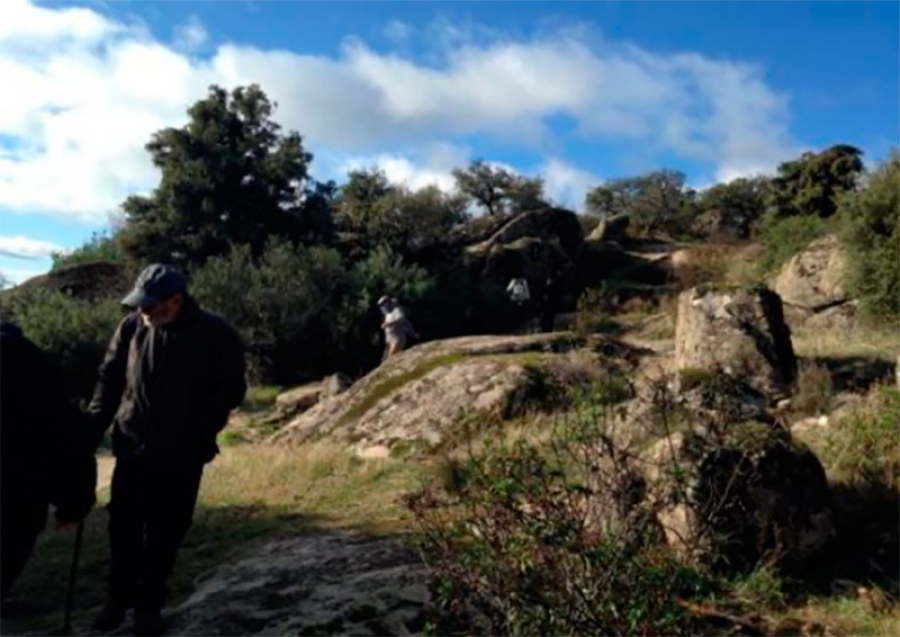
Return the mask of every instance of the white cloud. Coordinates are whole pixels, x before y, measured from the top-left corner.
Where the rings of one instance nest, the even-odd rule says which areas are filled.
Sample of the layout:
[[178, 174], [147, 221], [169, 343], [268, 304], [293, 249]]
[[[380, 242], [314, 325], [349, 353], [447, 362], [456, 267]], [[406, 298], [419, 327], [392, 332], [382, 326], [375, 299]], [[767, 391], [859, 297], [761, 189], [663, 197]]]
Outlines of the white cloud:
[[62, 253], [68, 251], [63, 247], [50, 242], [32, 239], [22, 236], [0, 236], [0, 255], [24, 259], [36, 259], [48, 257], [55, 252]]
[[[327, 57], [232, 43], [219, 45], [209, 57], [197, 58], [150, 37], [144, 28], [115, 21], [91, 9], [37, 7], [21, 0], [6, 1], [0, 31], [0, 76], [5, 86], [16, 86], [16, 99], [0, 102], [0, 210], [61, 214], [93, 223], [102, 222], [126, 195], [149, 190], [159, 177], [143, 147], [153, 132], [164, 126], [184, 124], [186, 108], [214, 82], [228, 87], [257, 81], [279, 106], [275, 118], [286, 128], [301, 131], [313, 153], [377, 157], [399, 180], [447, 182], [448, 168], [398, 155], [389, 149], [415, 147], [460, 136], [489, 135], [508, 145], [543, 150], [560, 145], [552, 137], [547, 118], [564, 115], [577, 123], [578, 133], [602, 139], [628, 139], [639, 145], [713, 163], [722, 176], [773, 165], [793, 153], [795, 147], [787, 131], [788, 103], [765, 83], [761, 69], [749, 64], [711, 59], [695, 54], [664, 55], [601, 41], [575, 29], [550, 32], [532, 39], [506, 39], [489, 30], [446, 23], [435, 28], [434, 64], [374, 51], [358, 39], [348, 38], [338, 56]], [[575, 194], [580, 180], [556, 166], [555, 183]], [[185, 43], [202, 43], [202, 32], [187, 28]]]
[[554, 158], [544, 163], [538, 173], [543, 176], [545, 195], [554, 203], [580, 212], [584, 207], [585, 195], [589, 189], [600, 184], [602, 180], [591, 172], [583, 170], [564, 161]]
[[381, 169], [390, 182], [414, 189], [435, 186], [446, 192], [453, 192], [455, 188], [455, 181], [452, 175], [452, 169], [466, 165], [470, 161], [471, 153], [470, 149], [448, 144], [435, 144], [422, 149], [413, 149], [403, 153], [385, 153], [345, 158], [337, 164], [337, 175], [346, 175], [349, 171], [376, 168]]
[[0, 281], [7, 283], [9, 285], [18, 285], [27, 280], [33, 277], [47, 273], [47, 268], [41, 269], [11, 268], [0, 265]]
[[208, 33], [206, 29], [196, 16], [191, 16], [186, 23], [178, 25], [173, 29], [174, 44], [177, 48], [189, 51], [194, 51], [204, 44], [208, 38]]

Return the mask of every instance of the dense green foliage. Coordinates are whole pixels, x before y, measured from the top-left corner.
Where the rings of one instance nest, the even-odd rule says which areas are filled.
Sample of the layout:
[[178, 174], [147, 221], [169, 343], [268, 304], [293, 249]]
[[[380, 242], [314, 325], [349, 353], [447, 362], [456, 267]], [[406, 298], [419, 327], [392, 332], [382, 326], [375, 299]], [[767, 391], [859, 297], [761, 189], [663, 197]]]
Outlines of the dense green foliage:
[[57, 358], [62, 367], [69, 394], [84, 400], [93, 392], [97, 368], [101, 362], [109, 339], [124, 314], [122, 309], [116, 301], [111, 299], [95, 301], [80, 300], [57, 290], [35, 289], [12, 297], [4, 311], [11, 313], [25, 334], [39, 346]]
[[271, 117], [274, 106], [257, 85], [236, 89], [230, 94], [218, 87], [211, 87], [208, 96], [188, 109], [189, 123], [181, 128], [167, 128], [156, 133], [146, 147], [163, 178], [150, 197], [131, 196], [122, 205], [128, 220], [121, 239], [131, 257], [149, 261], [168, 261], [185, 265], [203, 263], [207, 258], [227, 252], [231, 244], [247, 244], [255, 255], [261, 254], [270, 234], [316, 242], [327, 239], [332, 230], [328, 205], [333, 189], [329, 184], [317, 184], [307, 175], [312, 156], [304, 147], [301, 136], [294, 132], [283, 134]]
[[840, 200], [839, 205], [842, 227], [842, 238], [848, 253], [847, 281], [848, 289], [852, 296], [859, 299], [861, 306], [869, 315], [879, 318], [895, 318], [900, 315], [900, 152], [895, 150], [889, 159], [881, 164], [870, 176], [865, 188], [860, 191], [847, 193]]
[[66, 266], [95, 261], [107, 261], [118, 262], [124, 260], [125, 256], [117, 232], [109, 231], [99, 231], [93, 233], [90, 239], [81, 246], [71, 252], [65, 253], [53, 253], [52, 258], [51, 270], [55, 270]]
[[831, 222], [816, 215], [802, 215], [780, 218], [767, 214], [761, 219], [759, 235], [765, 244], [765, 250], [760, 254], [757, 264], [757, 269], [760, 274], [767, 275], [775, 273], [786, 261], [809, 245], [812, 241], [826, 233], [834, 226]]
[[835, 145], [819, 153], [804, 153], [799, 159], [782, 163], [767, 195], [768, 210], [776, 216], [812, 215], [825, 218], [834, 215], [837, 210], [837, 199], [841, 193], [853, 191], [863, 170], [862, 151], [854, 147], [846, 145]]

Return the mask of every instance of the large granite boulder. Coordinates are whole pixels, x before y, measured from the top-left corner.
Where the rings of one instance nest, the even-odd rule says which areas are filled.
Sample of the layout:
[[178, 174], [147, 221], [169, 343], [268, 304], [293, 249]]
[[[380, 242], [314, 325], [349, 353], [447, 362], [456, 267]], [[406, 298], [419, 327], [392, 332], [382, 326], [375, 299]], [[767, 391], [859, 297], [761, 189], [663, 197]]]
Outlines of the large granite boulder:
[[495, 245], [509, 244], [526, 237], [539, 238], [549, 241], [555, 241], [565, 254], [572, 256], [576, 254], [584, 238], [583, 230], [575, 214], [569, 210], [558, 208], [545, 208], [516, 215], [485, 241], [469, 248], [471, 252], [487, 254]]
[[805, 249], [793, 257], [785, 264], [773, 283], [773, 290], [780, 295], [784, 304], [797, 307], [810, 312], [820, 312], [834, 306], [847, 302], [849, 298], [845, 286], [845, 278], [844, 274], [846, 259], [845, 251], [838, 240], [834, 235], [828, 235], [814, 241]]
[[542, 400], [543, 390], [541, 372], [545, 358], [583, 345], [585, 341], [568, 332], [520, 336], [470, 336], [421, 344], [391, 358], [339, 395], [321, 400], [314, 406], [292, 420], [269, 439], [270, 443], [298, 443], [325, 438], [349, 446], [361, 457], [375, 457], [431, 449], [457, 434], [460, 420], [469, 413], [509, 418]]
[[675, 343], [675, 369], [720, 369], [771, 397], [779, 396], [788, 390], [796, 375], [796, 359], [791, 342], [790, 331], [784, 320], [782, 303], [779, 296], [764, 286], [719, 289], [701, 286], [683, 292], [679, 296]]
[[727, 572], [747, 572], [763, 561], [791, 570], [808, 565], [835, 535], [828, 482], [822, 465], [809, 449], [793, 442], [790, 432], [776, 423], [722, 422], [720, 427], [696, 427], [684, 432], [675, 432], [652, 445], [642, 458], [650, 484], [648, 490], [662, 506], [656, 508], [657, 519], [669, 544], [685, 557]]

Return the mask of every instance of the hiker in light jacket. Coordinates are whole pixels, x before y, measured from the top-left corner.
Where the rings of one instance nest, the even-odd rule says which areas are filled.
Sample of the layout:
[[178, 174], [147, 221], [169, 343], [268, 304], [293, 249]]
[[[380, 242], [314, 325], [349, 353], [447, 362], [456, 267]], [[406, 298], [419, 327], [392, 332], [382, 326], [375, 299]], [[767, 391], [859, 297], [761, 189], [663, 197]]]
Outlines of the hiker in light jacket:
[[202, 309], [187, 292], [185, 279], [172, 267], [155, 263], [141, 272], [133, 291], [121, 302], [136, 309], [120, 322], [109, 344], [89, 411], [95, 420], [97, 441], [112, 423], [113, 450], [116, 460], [108, 509], [111, 558], [107, 603], [94, 621], [95, 630], [110, 631], [122, 624], [128, 607], [135, 609], [135, 634], [152, 635], [164, 632], [161, 610], [167, 595], [166, 582], [173, 568], [177, 551], [191, 524], [204, 466], [217, 455], [216, 435], [226, 424], [230, 410], [240, 405], [246, 392], [244, 350], [238, 334], [225, 320]]
[[385, 334], [385, 349], [382, 361], [387, 359], [405, 349], [409, 338], [418, 338], [419, 336], [394, 297], [384, 295], [378, 301], [378, 305], [384, 316], [381, 326]]

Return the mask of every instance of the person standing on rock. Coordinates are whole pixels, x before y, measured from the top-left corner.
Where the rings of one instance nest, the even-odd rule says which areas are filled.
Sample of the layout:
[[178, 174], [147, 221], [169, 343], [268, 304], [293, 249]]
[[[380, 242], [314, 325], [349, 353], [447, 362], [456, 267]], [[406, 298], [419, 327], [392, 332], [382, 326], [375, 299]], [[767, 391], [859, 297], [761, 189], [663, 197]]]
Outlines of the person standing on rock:
[[67, 397], [62, 372], [57, 364], [34, 343], [25, 336], [16, 324], [4, 321], [0, 326], [0, 359], [3, 363], [0, 378], [0, 516], [0, 599], [6, 601], [14, 583], [23, 570], [33, 551], [36, 540], [46, 523], [50, 504], [54, 506], [57, 529], [73, 529], [90, 511], [95, 503], [96, 465], [89, 427], [84, 415]]
[[385, 334], [385, 350], [382, 362], [406, 348], [409, 336], [418, 340], [419, 336], [394, 297], [386, 295], [378, 299], [378, 305], [384, 316], [381, 326]]
[[222, 318], [202, 309], [187, 291], [185, 279], [171, 266], [153, 263], [140, 274], [133, 290], [121, 303], [135, 309], [120, 322], [108, 346], [89, 411], [94, 420], [98, 445], [104, 431], [113, 424], [113, 450], [116, 460], [108, 509], [111, 558], [107, 602], [93, 624], [95, 630], [111, 631], [123, 624], [127, 608], [135, 608], [135, 635], [156, 635], [164, 633], [161, 611], [167, 594], [167, 581], [174, 566], [176, 554], [192, 522], [204, 465], [217, 455], [216, 435], [225, 426], [230, 411], [242, 403], [246, 390], [244, 348], [237, 332]]

